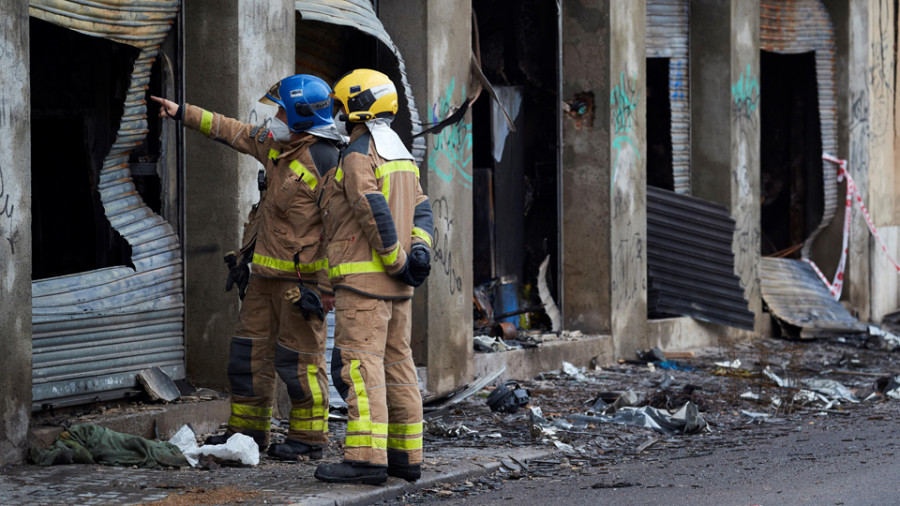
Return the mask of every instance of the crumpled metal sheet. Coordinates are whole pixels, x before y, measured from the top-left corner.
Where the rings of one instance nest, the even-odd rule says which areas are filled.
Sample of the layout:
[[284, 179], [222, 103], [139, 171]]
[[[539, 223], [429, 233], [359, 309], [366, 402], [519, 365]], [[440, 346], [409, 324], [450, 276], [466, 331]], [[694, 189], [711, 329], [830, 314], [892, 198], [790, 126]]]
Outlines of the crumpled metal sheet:
[[[411, 136], [421, 132], [421, 121], [407, 76], [404, 59], [374, 11], [371, 1], [367, 0], [297, 0], [294, 7], [301, 15], [303, 20], [317, 21], [355, 28], [378, 39], [395, 55], [411, 118], [412, 127]], [[426, 148], [425, 139], [418, 137], [412, 140], [412, 153], [418, 163], [422, 163]]]
[[699, 432], [708, 427], [707, 423], [700, 414], [696, 404], [688, 402], [673, 413], [648, 406], [638, 408], [632, 407], [625, 407], [617, 410], [613, 416], [599, 416], [572, 415], [568, 418], [577, 422], [607, 422], [649, 428], [663, 434], [681, 433], [690, 434]]
[[29, 6], [29, 14], [39, 19], [92, 36], [100, 37], [142, 48], [158, 46], [166, 36], [177, 13], [181, 0], [31, 0]]
[[135, 377], [142, 369], [157, 366], [174, 379], [185, 378], [183, 331], [184, 306], [183, 289], [183, 267], [180, 242], [172, 226], [146, 206], [134, 185], [128, 164], [131, 151], [144, 140], [148, 133], [145, 97], [152, 65], [180, 6], [180, 0], [31, 0], [29, 11], [31, 16], [89, 35], [131, 45], [141, 49], [133, 68], [116, 139], [103, 163], [98, 186], [99, 195], [109, 222], [131, 246], [134, 268], [119, 266], [35, 281], [32, 285], [33, 357], [33, 403], [36, 408], [43, 403], [135, 386]]
[[837, 301], [830, 294], [822, 282], [808, 264], [798, 260], [765, 257], [760, 259], [760, 286], [763, 298], [769, 309], [776, 318], [800, 329], [800, 337], [806, 338], [823, 337], [853, 333], [862, 333], [868, 330], [867, 326], [855, 318]]

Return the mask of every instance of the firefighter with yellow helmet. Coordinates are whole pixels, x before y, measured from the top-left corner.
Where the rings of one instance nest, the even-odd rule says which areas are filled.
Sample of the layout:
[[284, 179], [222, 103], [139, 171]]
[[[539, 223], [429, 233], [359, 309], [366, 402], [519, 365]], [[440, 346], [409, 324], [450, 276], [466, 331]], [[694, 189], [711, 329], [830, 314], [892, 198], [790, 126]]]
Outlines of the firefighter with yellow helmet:
[[347, 124], [350, 140], [337, 167], [326, 175], [319, 198], [323, 219], [330, 283], [335, 292], [336, 331], [331, 370], [333, 384], [348, 404], [348, 423], [343, 462], [319, 465], [314, 475], [321, 481], [376, 484], [384, 482], [389, 474], [412, 481], [420, 478], [422, 459], [422, 404], [410, 344], [411, 322], [411, 300], [414, 288], [422, 284], [429, 274], [433, 227], [432, 208], [419, 183], [419, 170], [405, 145], [389, 125], [399, 107], [396, 88], [387, 76], [374, 70], [356, 69], [338, 80], [334, 87], [335, 108], [341, 108], [337, 119]]

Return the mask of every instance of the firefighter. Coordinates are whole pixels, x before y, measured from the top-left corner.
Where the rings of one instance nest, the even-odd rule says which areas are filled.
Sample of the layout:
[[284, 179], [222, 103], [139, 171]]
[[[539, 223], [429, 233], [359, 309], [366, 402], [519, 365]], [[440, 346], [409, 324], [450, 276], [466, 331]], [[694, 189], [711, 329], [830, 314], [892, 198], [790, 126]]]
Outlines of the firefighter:
[[369, 69], [357, 69], [342, 77], [334, 86], [335, 109], [340, 108], [338, 119], [347, 125], [350, 137], [338, 168], [326, 175], [319, 203], [322, 208], [331, 286], [335, 292], [336, 331], [331, 370], [333, 384], [348, 404], [348, 422], [343, 462], [318, 465], [314, 476], [322, 481], [375, 484], [384, 482], [389, 474], [412, 481], [421, 477], [423, 412], [416, 371], [410, 347], [411, 303], [414, 287], [421, 285], [429, 274], [433, 225], [432, 208], [419, 183], [419, 171], [412, 156], [389, 125], [399, 107], [396, 87], [386, 75]]
[[[302, 456], [319, 459], [327, 442], [328, 386], [325, 355], [327, 332], [325, 313], [332, 309], [334, 298], [328, 283], [321, 237], [322, 221], [315, 201], [321, 175], [337, 166], [342, 138], [333, 124], [331, 88], [316, 76], [298, 74], [285, 78], [271, 87], [260, 102], [279, 107], [269, 126], [254, 126], [187, 104], [179, 105], [165, 99], [150, 97], [161, 105], [160, 117], [181, 120], [186, 126], [259, 160], [266, 169], [259, 174], [260, 200], [250, 213], [249, 223], [245, 226], [242, 250], [226, 257], [230, 270], [226, 290], [237, 284], [242, 302], [235, 332], [231, 341], [228, 370], [231, 398], [231, 412], [226, 433], [208, 438], [206, 444], [223, 444], [234, 432], [252, 436], [262, 451], [268, 447], [270, 457], [296, 461]], [[289, 433], [284, 443], [269, 446], [269, 433], [275, 389], [275, 373], [285, 382], [291, 401]]]

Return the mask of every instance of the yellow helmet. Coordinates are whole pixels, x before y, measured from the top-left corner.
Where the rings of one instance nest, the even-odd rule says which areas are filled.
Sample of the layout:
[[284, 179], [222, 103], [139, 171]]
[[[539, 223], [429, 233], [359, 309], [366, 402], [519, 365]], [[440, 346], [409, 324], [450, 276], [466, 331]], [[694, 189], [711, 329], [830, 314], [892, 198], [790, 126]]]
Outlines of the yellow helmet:
[[395, 86], [388, 76], [378, 71], [367, 69], [356, 69], [340, 78], [334, 85], [332, 96], [344, 106], [348, 114], [346, 121], [357, 123], [365, 122], [380, 117], [390, 117], [396, 114], [398, 110], [398, 97]]

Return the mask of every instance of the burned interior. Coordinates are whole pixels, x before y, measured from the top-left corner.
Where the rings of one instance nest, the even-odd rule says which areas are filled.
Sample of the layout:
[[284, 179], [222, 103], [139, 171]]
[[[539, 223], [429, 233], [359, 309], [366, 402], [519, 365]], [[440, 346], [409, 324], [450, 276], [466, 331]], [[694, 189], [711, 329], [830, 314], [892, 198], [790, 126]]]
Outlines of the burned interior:
[[[557, 63], [559, 56], [556, 6], [552, 2], [503, 0], [498, 2], [474, 3], [476, 53], [480, 51], [481, 69], [497, 93], [495, 101], [484, 92], [472, 107], [474, 264], [473, 281], [476, 292], [476, 334], [488, 333], [493, 322], [506, 324], [506, 338], [514, 336], [516, 330], [551, 329], [551, 321], [542, 310], [538, 290], [540, 265], [549, 256], [546, 279], [550, 295], [558, 300], [557, 265], [560, 248], [558, 240], [558, 118]], [[514, 125], [515, 132], [505, 119], [504, 109]]]

